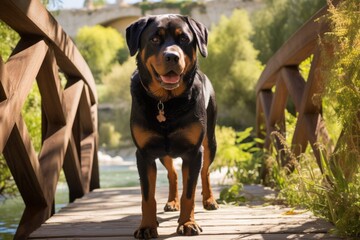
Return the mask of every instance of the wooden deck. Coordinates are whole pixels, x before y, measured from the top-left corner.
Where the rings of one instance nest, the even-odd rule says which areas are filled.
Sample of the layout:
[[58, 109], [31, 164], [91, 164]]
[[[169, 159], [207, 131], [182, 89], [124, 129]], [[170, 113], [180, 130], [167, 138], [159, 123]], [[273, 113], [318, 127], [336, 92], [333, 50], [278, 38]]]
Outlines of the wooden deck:
[[[245, 186], [244, 191], [251, 201], [245, 206], [236, 206], [222, 205], [218, 211], [207, 211], [202, 209], [200, 191], [197, 191], [196, 216], [197, 221], [203, 229], [201, 236], [190, 237], [190, 239], [223, 240], [230, 239], [264, 239], [268, 240], [277, 239], [340, 239], [327, 234], [333, 225], [315, 217], [311, 213], [298, 210], [293, 215], [285, 214], [292, 209], [277, 205], [267, 205], [262, 201], [263, 197], [274, 193], [260, 186]], [[140, 201], [140, 188], [120, 188], [118, 189], [98, 189], [88, 194], [65, 207], [47, 221], [37, 230], [31, 234], [30, 239], [133, 239], [133, 232], [139, 224], [141, 218]], [[160, 187], [157, 191], [158, 213], [158, 220], [160, 224], [158, 229], [159, 239], [189, 239], [188, 237], [177, 236], [176, 232], [178, 213], [169, 213], [162, 210], [167, 198], [167, 189]], [[215, 191], [217, 195], [221, 189], [217, 187]]]

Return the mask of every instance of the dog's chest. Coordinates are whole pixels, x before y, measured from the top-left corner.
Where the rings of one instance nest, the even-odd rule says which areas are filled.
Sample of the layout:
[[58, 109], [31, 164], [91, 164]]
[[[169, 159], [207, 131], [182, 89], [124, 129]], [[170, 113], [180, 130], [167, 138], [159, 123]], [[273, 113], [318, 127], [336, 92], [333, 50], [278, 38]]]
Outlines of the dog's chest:
[[166, 155], [177, 157], [193, 148], [197, 148], [201, 145], [205, 130], [204, 121], [192, 112], [174, 117], [165, 113], [164, 114], [166, 120], [162, 122], [157, 120], [155, 114], [152, 114], [151, 119], [143, 119], [137, 123], [133, 124], [131, 128], [134, 140], [138, 148], [144, 150], [152, 155], [159, 157]]

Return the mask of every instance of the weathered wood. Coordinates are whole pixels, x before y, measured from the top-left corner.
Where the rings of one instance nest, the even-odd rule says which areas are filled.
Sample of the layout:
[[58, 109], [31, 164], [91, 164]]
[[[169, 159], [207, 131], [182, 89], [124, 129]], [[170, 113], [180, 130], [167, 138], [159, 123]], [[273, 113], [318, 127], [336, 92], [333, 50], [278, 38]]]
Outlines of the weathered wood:
[[[281, 133], [285, 132], [285, 127], [280, 124], [283, 123], [282, 115], [286, 107], [287, 96], [289, 95], [293, 101], [296, 109], [297, 123], [292, 138], [291, 153], [287, 158], [285, 164], [291, 171], [294, 167], [291, 161], [296, 160], [299, 155], [305, 151], [309, 142], [312, 148], [318, 164], [321, 169], [320, 154], [317, 144], [324, 144], [328, 150], [332, 151], [333, 147], [329, 138], [322, 116], [322, 94], [324, 86], [324, 81], [321, 74], [321, 51], [323, 50], [318, 44], [318, 38], [330, 29], [327, 21], [317, 19], [326, 15], [328, 7], [327, 4], [306, 23], [286, 42], [281, 47], [268, 62], [256, 86], [257, 100], [258, 107], [257, 116], [257, 125], [266, 122], [266, 136], [261, 136], [258, 130], [258, 136], [265, 139], [264, 147], [269, 148], [271, 139], [270, 135], [274, 130], [280, 131], [274, 127], [278, 123]], [[299, 67], [300, 63], [311, 56], [313, 56], [310, 71], [307, 80], [304, 80], [299, 71]], [[275, 88], [274, 98], [265, 100], [263, 95], [264, 91], [271, 91]], [[282, 146], [275, 136], [275, 146], [278, 153], [281, 153]], [[271, 109], [269, 115], [266, 105], [271, 105]], [[340, 1], [335, 0], [332, 3], [336, 6]], [[265, 101], [271, 101], [267, 104]]]
[[66, 125], [66, 118], [63, 111], [62, 107], [63, 101], [63, 92], [58, 74], [58, 68], [53, 50], [49, 49], [47, 53], [44, 61], [37, 76], [37, 81], [38, 85], [42, 98], [47, 99], [42, 104], [48, 125], [47, 129], [48, 129], [47, 135], [50, 135], [60, 127]]
[[69, 192], [69, 201], [72, 202], [76, 200], [74, 199], [81, 198], [87, 191], [84, 187], [81, 169], [80, 162], [76, 149], [75, 141], [73, 137], [72, 135], [65, 156], [63, 168], [66, 179], [68, 184]]
[[[0, 118], [0, 130], [1, 134], [0, 139], [0, 152], [2, 152], [5, 144], [15, 123], [15, 120], [19, 114], [28, 94], [31, 89], [36, 76], [39, 69], [45, 56], [47, 49], [46, 42], [40, 41], [18, 53], [10, 57], [5, 66], [6, 68], [6, 72], [10, 74], [2, 80], [2, 84], [6, 93], [8, 100], [1, 103], [0, 108], [1, 115]], [[23, 45], [21, 41], [18, 45]], [[27, 46], [29, 44], [23, 44]]]
[[[139, 188], [123, 188], [121, 189], [100, 189], [90, 193], [59, 211], [30, 236], [30, 239], [40, 239], [49, 238], [64, 239], [68, 238], [85, 239], [132, 239], [134, 230], [138, 227], [141, 220], [141, 196]], [[245, 206], [220, 205], [220, 209], [216, 211], [207, 211], [203, 209], [201, 201], [200, 187], [196, 199], [195, 215], [196, 221], [202, 226], [203, 232], [194, 239], [210, 239], [214, 240], [239, 239], [245, 238], [250, 239], [289, 239], [301, 236], [313, 239], [339, 239], [331, 236], [328, 232], [332, 225], [313, 216], [309, 211], [295, 210], [293, 215], [287, 215], [286, 211], [293, 210], [282, 206], [263, 206], [251, 201]], [[167, 200], [167, 187], [157, 188], [156, 196], [157, 202], [157, 213], [159, 224], [159, 239], [188, 239], [190, 238], [176, 235], [177, 221], [180, 212], [164, 212], [163, 207]], [[263, 187], [257, 186], [246, 186], [246, 194], [262, 197], [256, 191], [263, 195], [266, 191], [259, 191]], [[219, 195], [220, 187], [214, 187], [215, 195]]]
[[40, 1], [34, 0], [30, 1], [16, 0], [3, 0], [1, 3], [1, 8], [5, 10], [0, 11], [0, 19], [1, 19], [21, 35], [36, 35], [47, 39], [52, 44], [55, 51], [58, 64], [63, 71], [71, 78], [79, 80], [82, 79], [88, 84], [91, 89], [90, 96], [93, 104], [97, 102], [96, 85], [90, 70], [88, 66], [73, 42], [70, 37], [66, 34], [50, 13], [44, 8]]
[[[316, 21], [327, 12], [327, 6], [323, 8], [312, 17], [295, 33], [290, 37], [288, 41], [284, 43], [282, 47], [278, 50], [268, 62], [265, 69], [261, 75], [256, 87], [256, 93], [258, 93], [262, 90], [267, 89], [271, 89], [275, 84], [276, 78], [273, 76], [284, 66], [297, 66], [304, 60], [311, 55], [314, 50], [317, 43], [318, 36], [324, 34], [328, 29], [328, 25], [322, 22]], [[337, 0], [333, 3], [336, 4]]]
[[[5, 158], [25, 203], [26, 207], [14, 239], [24, 239], [53, 213], [55, 191], [61, 169], [63, 166], [69, 180], [70, 200], [80, 197], [86, 192], [99, 186], [97, 155], [97, 96], [94, 79], [87, 65], [74, 44], [50, 14], [38, 0], [5, 0], [0, 2], [0, 19], [20, 34], [20, 40], [6, 63], [0, 58], [0, 152]], [[42, 116], [41, 131], [42, 146], [39, 155], [35, 151], [21, 113], [24, 104], [36, 79], [38, 84], [42, 101], [41, 112]], [[67, 78], [67, 89], [63, 90], [59, 77], [59, 67]], [[85, 150], [80, 149], [82, 139], [92, 143], [90, 148]], [[87, 167], [81, 170], [82, 156]], [[86, 178], [86, 185], [81, 179]], [[72, 134], [77, 130], [75, 138]]]
[[296, 111], [299, 112], [300, 110], [301, 102], [305, 86], [305, 81], [301, 75], [299, 71], [298, 67], [283, 67], [281, 70], [282, 79], [283, 78], [289, 93], [293, 101], [296, 108]]

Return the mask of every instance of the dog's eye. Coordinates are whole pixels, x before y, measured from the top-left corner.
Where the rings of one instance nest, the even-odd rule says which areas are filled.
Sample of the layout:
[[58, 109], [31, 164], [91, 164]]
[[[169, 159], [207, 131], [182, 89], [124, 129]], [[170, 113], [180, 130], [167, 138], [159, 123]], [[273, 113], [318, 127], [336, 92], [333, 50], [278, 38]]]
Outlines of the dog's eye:
[[188, 44], [190, 41], [189, 37], [185, 35], [182, 35], [180, 38], [180, 42], [183, 44]]
[[156, 44], [160, 43], [160, 37], [158, 36], [153, 36], [150, 40], [151, 42]]

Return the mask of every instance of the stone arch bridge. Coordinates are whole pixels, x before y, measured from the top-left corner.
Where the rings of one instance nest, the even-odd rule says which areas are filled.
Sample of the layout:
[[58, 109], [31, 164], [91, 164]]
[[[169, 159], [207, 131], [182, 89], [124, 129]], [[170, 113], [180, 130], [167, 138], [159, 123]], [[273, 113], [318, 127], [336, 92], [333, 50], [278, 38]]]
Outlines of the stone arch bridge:
[[[142, 9], [135, 5], [130, 5], [122, 3], [124, 1], [118, 1], [118, 3], [105, 5], [104, 7], [98, 8], [93, 8], [89, 7], [80, 9], [65, 9], [54, 13], [55, 18], [60, 24], [68, 35], [74, 38], [78, 30], [78, 29], [84, 26], [91, 26], [99, 24], [105, 26], [110, 26], [116, 28], [120, 33], [124, 34], [126, 28], [130, 23], [143, 16]], [[217, 23], [222, 15], [230, 16], [234, 9], [244, 9], [250, 12], [252, 12], [258, 9], [263, 5], [262, 0], [212, 0], [208, 1], [204, 1], [205, 7], [205, 12], [204, 8], [196, 7], [192, 8], [190, 15], [210, 28], [212, 23]], [[179, 9], [156, 8], [158, 9], [146, 11], [146, 15], [160, 14], [165, 13], [180, 13]]]

